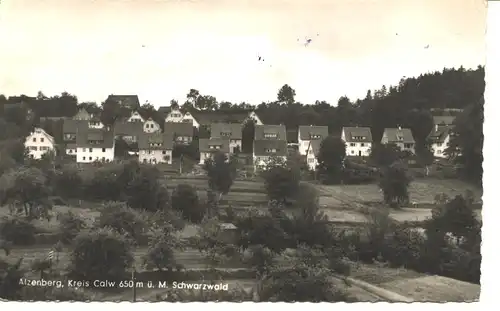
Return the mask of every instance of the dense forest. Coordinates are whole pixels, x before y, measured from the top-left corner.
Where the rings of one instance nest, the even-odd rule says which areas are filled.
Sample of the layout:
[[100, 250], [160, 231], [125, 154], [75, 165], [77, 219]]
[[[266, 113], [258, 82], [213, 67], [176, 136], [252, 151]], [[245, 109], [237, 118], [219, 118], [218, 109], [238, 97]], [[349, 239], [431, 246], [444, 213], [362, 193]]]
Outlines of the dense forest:
[[[427, 137], [433, 126], [432, 115], [452, 114], [449, 108], [464, 109], [456, 119], [455, 135], [448, 152], [455, 162], [464, 166], [464, 177], [480, 184], [482, 173], [482, 132], [484, 97], [484, 67], [480, 66], [474, 70], [467, 70], [462, 67], [457, 69], [445, 69], [441, 72], [428, 73], [417, 77], [402, 79], [397, 86], [383, 86], [377, 90], [368, 90], [364, 99], [353, 100], [342, 96], [336, 104], [318, 100], [314, 105], [305, 105], [295, 100], [296, 91], [290, 85], [285, 85], [278, 91], [276, 100], [257, 105], [256, 111], [265, 124], [283, 124], [292, 131], [300, 125], [327, 125], [332, 134], [338, 134], [343, 126], [351, 126], [355, 125], [371, 127], [374, 141], [380, 141], [384, 128], [401, 126], [411, 128], [418, 145], [425, 145]], [[39, 124], [57, 138], [57, 131], [62, 128], [61, 121], [48, 120], [39, 120], [48, 117], [69, 117], [75, 114], [79, 106], [85, 106], [95, 113], [103, 109], [102, 117], [109, 116], [106, 101], [99, 105], [95, 103], [79, 103], [77, 97], [65, 92], [58, 96], [48, 97], [40, 92], [35, 98], [22, 95], [8, 97], [0, 94], [0, 140], [5, 141], [25, 136], [32, 126]], [[185, 103], [179, 106], [184, 109], [191, 107], [215, 110], [235, 110], [256, 108], [248, 103], [238, 103], [218, 102], [215, 97], [203, 94], [192, 88], [187, 95]], [[159, 118], [158, 114], [153, 106], [147, 104], [140, 107], [143, 113]], [[26, 118], [28, 107], [34, 112], [33, 118]], [[170, 101], [170, 105], [179, 105], [174, 101]], [[26, 105], [16, 105], [22, 100]], [[169, 98], [165, 98], [165, 102], [169, 102]]]

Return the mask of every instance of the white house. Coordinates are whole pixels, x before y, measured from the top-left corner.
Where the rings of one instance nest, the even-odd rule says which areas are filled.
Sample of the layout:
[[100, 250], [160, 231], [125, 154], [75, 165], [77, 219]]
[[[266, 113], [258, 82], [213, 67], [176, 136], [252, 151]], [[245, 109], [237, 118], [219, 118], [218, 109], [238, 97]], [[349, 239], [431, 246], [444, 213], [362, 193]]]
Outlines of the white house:
[[318, 163], [318, 159], [317, 159], [322, 141], [318, 140], [312, 140], [308, 145], [307, 149], [306, 150], [306, 161], [309, 169], [313, 171], [316, 170]]
[[165, 122], [182, 122], [184, 115], [180, 110], [180, 109], [176, 107], [177, 108], [172, 108], [167, 115], [165, 119]]
[[143, 131], [146, 133], [151, 133], [160, 132], [161, 130], [161, 128], [159, 124], [151, 118], [148, 118], [143, 124]]
[[387, 144], [391, 143], [399, 147], [402, 151], [406, 151], [410, 152], [414, 154], [415, 152], [415, 141], [413, 137], [411, 129], [398, 127], [399, 128], [385, 128], [381, 141], [382, 144]]
[[328, 136], [328, 126], [316, 126], [310, 125], [308, 126], [299, 126], [298, 131], [298, 144], [299, 148], [298, 148], [300, 155], [306, 155], [311, 141], [316, 140], [322, 141], [324, 139]]
[[76, 139], [76, 163], [90, 163], [98, 161], [107, 162], [113, 161], [114, 157], [114, 148], [115, 144], [113, 131], [110, 131], [102, 129], [89, 129], [86, 131], [78, 131]]
[[40, 128], [35, 128], [34, 131], [29, 134], [26, 138], [24, 143], [25, 147], [28, 151], [29, 156], [35, 159], [40, 159], [46, 153], [50, 151], [55, 151], [55, 139], [44, 130]]
[[127, 122], [141, 122], [141, 123], [145, 122], [145, 120], [138, 111], [134, 111], [130, 114], [132, 115], [127, 119]]
[[199, 140], [199, 145], [200, 159], [199, 164], [202, 165], [204, 164], [206, 159], [212, 158], [215, 152], [221, 152], [225, 154], [225, 155], [229, 157], [230, 150], [229, 147], [229, 138], [217, 138], [209, 139], [203, 138]]
[[223, 123], [212, 123], [210, 131], [210, 136], [213, 140], [213, 138], [222, 139], [224, 138], [229, 139], [229, 149], [230, 153], [236, 153], [241, 151], [242, 145], [242, 133], [243, 125], [234, 123], [233, 124]]
[[449, 145], [450, 139], [451, 130], [451, 126], [441, 126], [437, 124], [435, 126], [429, 135], [428, 139], [431, 145], [431, 150], [434, 156], [440, 158], [446, 158], [445, 151]]
[[345, 142], [346, 146], [346, 156], [357, 156], [366, 157], [370, 155], [371, 150], [373, 141], [370, 127], [343, 127], [341, 135], [341, 139]]
[[265, 169], [268, 162], [273, 158], [274, 158], [280, 161], [286, 162], [288, 149], [286, 140], [270, 139], [264, 140], [254, 140], [253, 149], [253, 158], [254, 170]]
[[183, 116], [181, 122], [186, 123], [191, 123], [193, 127], [199, 129], [200, 125], [200, 123], [194, 118], [192, 114], [188, 111]]
[[172, 158], [173, 142], [172, 135], [168, 133], [143, 133], [139, 138], [138, 145], [139, 153], [139, 161], [143, 163], [147, 163], [154, 164], [163, 163], [172, 164]]

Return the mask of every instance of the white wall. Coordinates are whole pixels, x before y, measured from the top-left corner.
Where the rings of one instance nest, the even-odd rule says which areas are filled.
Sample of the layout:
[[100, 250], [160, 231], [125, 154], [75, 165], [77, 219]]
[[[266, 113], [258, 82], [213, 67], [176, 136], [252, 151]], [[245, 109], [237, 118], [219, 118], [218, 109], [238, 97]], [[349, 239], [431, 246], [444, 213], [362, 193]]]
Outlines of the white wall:
[[95, 123], [90, 121], [89, 122], [89, 128], [91, 128], [102, 129], [104, 126], [105, 125], [101, 122], [100, 121]]
[[287, 161], [287, 157], [285, 156], [279, 156], [281, 157], [275, 156], [256, 156], [254, 153], [253, 158], [254, 170], [261, 169], [265, 169], [267, 165], [267, 164], [271, 157], [274, 158], [280, 158], [284, 161], [286, 162]]
[[305, 155], [307, 154], [307, 150], [309, 146], [310, 140], [301, 140], [300, 137], [300, 131], [298, 134], [298, 150], [300, 155]]
[[446, 158], [446, 156], [444, 152], [447, 148], [449, 144], [450, 136], [451, 135], [447, 135], [443, 143], [439, 144], [436, 143], [432, 144], [431, 148], [433, 153], [434, 157], [445, 158]]
[[90, 148], [86, 147], [85, 148], [77, 147], [77, 151], [76, 162], [79, 163], [91, 163], [97, 161], [113, 161], [114, 157], [114, 144], [112, 148], [93, 148], [95, 147]]
[[39, 129], [35, 129], [35, 131], [28, 136], [25, 141], [25, 146], [28, 151], [29, 155], [35, 159], [41, 159], [42, 155], [50, 151], [54, 150], [54, 144], [51, 137], [44, 131]]
[[309, 151], [306, 150], [307, 154], [306, 159], [307, 164], [310, 170], [316, 170], [317, 164], [318, 164], [317, 159], [312, 149], [307, 150]]
[[159, 132], [161, 129], [159, 125], [159, 124], [152, 120], [147, 120], [149, 121], [144, 122], [143, 127], [143, 131], [146, 133], [150, 133]]
[[199, 129], [200, 125], [193, 117], [189, 112], [187, 112], [182, 119], [181, 123], [182, 122], [192, 121], [194, 127], [198, 129]]
[[165, 122], [173, 122], [175, 123], [182, 122], [184, 116], [180, 110], [172, 110], [167, 116], [165, 119]]
[[235, 148], [238, 147], [239, 147], [240, 153], [242, 149], [242, 140], [238, 139], [238, 140], [231, 139], [229, 143], [230, 153], [234, 153]]
[[66, 148], [66, 153], [67, 155], [76, 156], [77, 152], [77, 148]]
[[139, 113], [135, 112], [129, 117], [130, 118], [126, 121], [131, 122], [143, 122], [145, 121]]
[[[211, 159], [214, 154], [214, 152], [200, 152], [200, 159], [199, 164], [202, 165], [205, 163], [206, 159]], [[225, 154], [228, 159], [226, 160], [229, 160], [229, 154], [227, 153]]]
[[362, 142], [346, 142], [346, 156], [361, 156], [365, 157], [369, 156], [371, 151], [372, 143], [366, 142], [360, 143]]
[[[142, 164], [144, 162], [153, 164], [162, 163], [172, 164], [172, 150], [140, 150], [139, 153], [139, 160]], [[167, 159], [164, 158], [167, 157]]]
[[260, 119], [255, 112], [252, 111], [249, 116], [251, 119], [255, 120], [255, 124], [258, 125], [263, 125], [263, 123]]

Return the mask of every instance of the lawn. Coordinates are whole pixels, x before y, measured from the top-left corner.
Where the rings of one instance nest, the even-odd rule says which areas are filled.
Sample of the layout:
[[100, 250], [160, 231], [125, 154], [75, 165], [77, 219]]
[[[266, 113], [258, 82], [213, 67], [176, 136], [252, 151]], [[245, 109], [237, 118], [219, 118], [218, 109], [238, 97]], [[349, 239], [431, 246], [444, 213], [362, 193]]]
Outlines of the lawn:
[[[445, 193], [451, 197], [461, 194], [465, 194], [466, 190], [472, 190], [476, 198], [480, 199], [482, 195], [480, 190], [462, 181], [449, 179], [448, 180], [428, 179], [418, 179], [413, 181], [410, 185], [409, 194], [410, 192], [410, 201], [420, 203], [432, 203], [437, 194]], [[317, 186], [322, 195], [329, 197], [342, 203], [363, 202], [380, 202], [382, 199], [382, 195], [377, 184], [369, 184], [367, 185], [343, 185], [327, 186], [321, 185]]]

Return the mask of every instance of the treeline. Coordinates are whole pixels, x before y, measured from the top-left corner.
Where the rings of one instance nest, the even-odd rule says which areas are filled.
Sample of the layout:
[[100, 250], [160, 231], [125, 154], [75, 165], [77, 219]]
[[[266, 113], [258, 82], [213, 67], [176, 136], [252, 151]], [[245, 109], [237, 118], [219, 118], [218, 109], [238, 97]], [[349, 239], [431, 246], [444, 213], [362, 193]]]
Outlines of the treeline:
[[[278, 91], [276, 100], [258, 105], [255, 110], [265, 124], [284, 124], [292, 133], [300, 125], [327, 125], [332, 134], [338, 135], [344, 126], [367, 126], [371, 128], [374, 141], [379, 141], [385, 128], [400, 126], [410, 128], [417, 143], [417, 150], [425, 150], [427, 143], [426, 139], [433, 126], [432, 116], [440, 114], [460, 114], [456, 121], [456, 130], [457, 136], [451, 144], [452, 148], [448, 151], [455, 163], [463, 165], [463, 176], [467, 179], [479, 184], [482, 177], [482, 159], [484, 88], [484, 67], [479, 66], [476, 70], [456, 69], [445, 69], [441, 72], [425, 74], [418, 77], [402, 79], [397, 86], [383, 87], [374, 91], [369, 90], [364, 99], [353, 100], [342, 96], [334, 107], [331, 103], [318, 100], [314, 105], [305, 105], [295, 100], [296, 91], [290, 85], [285, 85]], [[5, 109], [6, 104], [17, 102], [22, 96], [7, 99], [0, 94], [0, 140], [19, 138], [26, 134], [34, 124], [40, 124], [40, 117], [73, 116], [79, 107], [87, 107], [91, 112], [100, 114], [102, 122], [110, 125], [117, 119], [130, 113], [127, 109], [107, 100], [100, 105], [93, 103], [78, 103], [77, 98], [67, 93], [48, 98], [40, 92], [36, 98], [24, 98], [35, 114], [32, 119], [26, 119], [26, 107], [22, 107]], [[247, 109], [253, 107], [246, 103], [218, 102], [215, 97], [201, 94], [198, 90], [191, 89], [182, 104], [173, 100], [169, 104], [186, 110], [191, 107], [222, 111]], [[62, 135], [62, 121], [43, 121], [42, 127], [57, 139]], [[141, 107], [141, 113], [147, 117], [151, 116], [162, 124], [162, 117], [153, 106], [146, 104]], [[466, 110], [461, 114], [450, 110], [450, 108]], [[244, 131], [244, 137], [252, 136]]]

